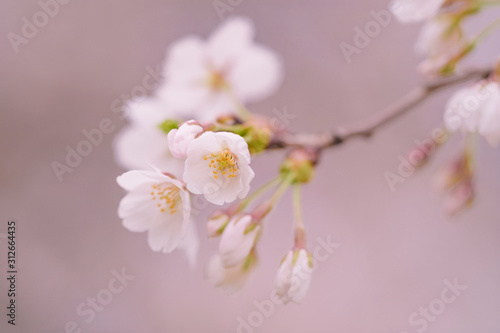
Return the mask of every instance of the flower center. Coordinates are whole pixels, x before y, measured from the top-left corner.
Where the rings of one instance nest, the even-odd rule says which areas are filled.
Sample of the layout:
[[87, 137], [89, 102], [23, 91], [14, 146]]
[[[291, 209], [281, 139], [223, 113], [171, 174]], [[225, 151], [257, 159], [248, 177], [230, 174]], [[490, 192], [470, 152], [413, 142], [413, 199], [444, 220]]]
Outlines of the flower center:
[[227, 86], [227, 83], [224, 78], [219, 72], [212, 70], [211, 70], [207, 80], [207, 83], [209, 87], [216, 91], [221, 90]]
[[176, 206], [180, 199], [180, 194], [179, 196], [180, 189], [174, 185], [168, 184], [158, 184], [153, 186], [153, 190], [149, 193], [153, 201], [158, 201], [157, 206], [163, 214], [167, 210], [172, 214], [177, 212]]
[[208, 161], [209, 159], [209, 168], [213, 168], [212, 172], [213, 174], [213, 178], [218, 179], [219, 176], [223, 177], [232, 178], [236, 177], [236, 173], [238, 170], [237, 157], [227, 148], [223, 148], [220, 152], [216, 153], [212, 153], [203, 157]]

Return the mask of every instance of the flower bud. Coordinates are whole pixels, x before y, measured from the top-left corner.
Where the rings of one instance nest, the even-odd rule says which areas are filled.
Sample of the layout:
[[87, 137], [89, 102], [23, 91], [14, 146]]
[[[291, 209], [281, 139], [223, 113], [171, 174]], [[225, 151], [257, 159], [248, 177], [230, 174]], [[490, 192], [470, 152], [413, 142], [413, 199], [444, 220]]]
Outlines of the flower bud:
[[254, 247], [260, 233], [261, 229], [259, 222], [254, 219], [252, 215], [246, 214], [234, 216], [229, 222], [225, 228], [220, 241], [219, 249], [219, 253], [222, 263], [225, 267], [229, 267], [237, 265], [244, 261]]
[[197, 121], [191, 120], [180, 125], [179, 129], [173, 129], [169, 131], [168, 136], [168, 141], [169, 149], [172, 155], [177, 158], [181, 159], [185, 159], [187, 156], [187, 151], [190, 144], [199, 134], [203, 132], [203, 128]]
[[230, 216], [227, 212], [219, 210], [218, 210], [213, 213], [212, 213], [208, 219], [207, 226], [207, 235], [212, 238], [220, 236], [223, 232], [225, 228], [230, 220]]
[[472, 182], [470, 179], [462, 182], [458, 185], [449, 193], [445, 199], [443, 206], [444, 211], [446, 215], [450, 217], [456, 215], [462, 211], [470, 206], [474, 201], [474, 191]]
[[289, 174], [294, 173], [294, 178], [293, 183], [307, 183], [313, 178], [315, 169], [315, 165], [317, 161], [318, 157], [318, 153], [314, 150], [302, 149], [297, 149], [292, 151], [284, 161], [281, 166], [281, 174], [285, 177]]
[[471, 177], [471, 172], [468, 167], [468, 161], [466, 155], [448, 164], [438, 171], [434, 177], [434, 188], [439, 191], [443, 192], [448, 190], [455, 186], [461, 182]]
[[291, 301], [298, 303], [304, 298], [308, 290], [312, 274], [312, 256], [304, 249], [295, 249], [288, 252], [281, 264], [275, 281], [275, 289], [277, 295], [283, 304], [285, 304]]
[[228, 268], [223, 265], [221, 258], [217, 255], [211, 258], [207, 264], [205, 274], [206, 279], [217, 287], [222, 288], [231, 294], [236, 292], [243, 288], [252, 272], [253, 272], [258, 263], [258, 258], [253, 250], [242, 262], [237, 265]]

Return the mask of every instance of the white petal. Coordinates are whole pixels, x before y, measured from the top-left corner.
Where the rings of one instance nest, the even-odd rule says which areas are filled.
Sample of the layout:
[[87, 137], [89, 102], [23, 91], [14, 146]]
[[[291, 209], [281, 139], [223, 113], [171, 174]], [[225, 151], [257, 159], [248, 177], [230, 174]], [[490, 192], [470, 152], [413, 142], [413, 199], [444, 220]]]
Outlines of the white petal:
[[208, 41], [208, 47], [207, 51], [209, 55], [210, 66], [216, 70], [223, 70], [231, 67], [233, 63], [235, 63], [241, 55], [243, 55], [251, 44], [254, 37], [254, 28], [252, 22], [246, 18], [238, 17], [228, 19], [214, 31]]
[[281, 302], [285, 304], [289, 302], [290, 300], [288, 296], [288, 291], [290, 287], [291, 283], [292, 271], [292, 267], [293, 251], [289, 251], [279, 268], [275, 281], [275, 289], [278, 297], [280, 298]]
[[148, 241], [149, 245], [153, 251], [161, 251], [166, 253], [170, 253], [172, 251], [178, 246], [181, 241], [183, 237], [183, 217], [181, 212], [178, 212], [174, 214], [163, 214], [165, 219], [162, 223], [159, 224], [149, 230], [148, 237]]
[[481, 102], [478, 96], [478, 85], [474, 85], [459, 90], [450, 98], [446, 106], [446, 109], [444, 117], [445, 124], [448, 130], [453, 131], [460, 129], [463, 131], [475, 132], [477, 128], [480, 115], [480, 108]]
[[309, 265], [309, 260], [307, 252], [304, 250], [300, 250], [296, 263], [293, 268], [292, 278], [291, 281], [291, 285], [288, 293], [291, 299], [296, 303], [298, 303], [303, 300], [308, 290], [310, 283], [312, 273], [312, 269]]
[[[117, 177], [117, 182], [124, 190], [130, 191], [144, 184], [145, 183], [149, 183], [154, 184], [160, 182], [164, 182], [165, 178], [160, 174], [154, 171], [146, 170], [132, 170], [127, 172], [126, 172], [121, 175]], [[170, 180], [170, 177], [166, 178]]]
[[210, 94], [207, 94], [195, 114], [196, 119], [202, 122], [214, 122], [220, 115], [234, 114], [236, 107], [234, 99], [225, 91], [211, 91]]
[[413, 23], [423, 21], [431, 18], [436, 15], [446, 0], [395, 0], [390, 4], [390, 8], [391, 12], [395, 15], [398, 20], [403, 23]]
[[194, 225], [190, 225], [185, 236], [179, 245], [179, 249], [184, 251], [189, 263], [190, 267], [193, 268], [196, 266], [196, 261], [199, 248], [199, 238], [196, 229]]
[[486, 94], [481, 96], [483, 97], [482, 105], [482, 113], [479, 125], [479, 132], [488, 142], [492, 146], [496, 146], [500, 144], [500, 84], [496, 82], [492, 82], [483, 88]]
[[447, 16], [441, 17], [428, 21], [423, 27], [415, 45], [416, 53], [429, 57], [433, 57], [442, 54], [449, 54], [451, 56], [458, 54], [465, 45], [462, 32], [459, 27], [454, 28], [450, 33], [450, 27], [453, 27], [454, 22]]
[[167, 135], [156, 126], [138, 126], [132, 125], [124, 128], [116, 135], [113, 144], [113, 151], [116, 162], [124, 169], [150, 169], [150, 165], [154, 165], [162, 170], [178, 176], [183, 168], [183, 162], [173, 157], [168, 148]]
[[162, 218], [155, 206], [155, 204], [149, 196], [149, 186], [142, 185], [141, 187], [135, 189], [126, 195], [120, 202], [118, 210], [118, 214], [121, 219], [123, 219], [123, 225], [131, 231], [138, 232], [145, 231], [161, 223]]
[[189, 82], [181, 82], [169, 81], [164, 86], [160, 87], [158, 93], [173, 110], [179, 114], [185, 117], [193, 116], [197, 110], [196, 109], [203, 107], [203, 102], [210, 96], [211, 92], [208, 85], [205, 84], [201, 81]]
[[[290, 251], [285, 258], [280, 266], [275, 282], [275, 289], [277, 294], [281, 301], [285, 304], [291, 301], [298, 303], [304, 298], [309, 287], [312, 273], [312, 269], [309, 264], [309, 256], [306, 250], [302, 249], [296, 254], [295, 254], [295, 250]], [[293, 255], [297, 255], [297, 259], [295, 263], [293, 263]]]
[[126, 105], [124, 110], [126, 118], [134, 125], [156, 126], [165, 120], [174, 116], [174, 114], [161, 99], [154, 97], [141, 97], [130, 100]]
[[206, 57], [205, 52], [205, 43], [199, 38], [195, 36], [188, 36], [176, 42], [170, 47], [165, 64], [165, 76], [167, 81], [179, 83], [191, 83], [201, 79], [207, 74], [207, 68], [205, 64]]
[[278, 88], [282, 81], [283, 76], [281, 62], [276, 54], [267, 48], [260, 46], [253, 46], [242, 56], [238, 60], [230, 72], [228, 78], [231, 87], [242, 103], [260, 100], [273, 94]]

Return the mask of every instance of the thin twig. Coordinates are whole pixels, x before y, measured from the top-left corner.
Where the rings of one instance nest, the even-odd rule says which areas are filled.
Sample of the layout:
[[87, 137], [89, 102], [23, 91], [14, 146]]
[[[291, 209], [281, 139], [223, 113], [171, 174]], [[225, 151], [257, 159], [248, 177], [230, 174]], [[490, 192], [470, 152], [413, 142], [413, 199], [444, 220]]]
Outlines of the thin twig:
[[284, 134], [272, 141], [267, 149], [277, 149], [289, 147], [313, 147], [319, 149], [335, 146], [341, 144], [350, 139], [357, 137], [362, 137], [367, 138], [373, 135], [375, 131], [396, 119], [405, 114], [437, 91], [447, 87], [471, 80], [486, 78], [492, 73], [493, 69], [489, 68], [487, 69], [479, 69], [471, 71], [434, 83], [430, 83], [413, 89], [393, 104], [379, 112], [371, 118], [362, 122], [358, 125], [342, 128], [333, 133], [307, 134]]

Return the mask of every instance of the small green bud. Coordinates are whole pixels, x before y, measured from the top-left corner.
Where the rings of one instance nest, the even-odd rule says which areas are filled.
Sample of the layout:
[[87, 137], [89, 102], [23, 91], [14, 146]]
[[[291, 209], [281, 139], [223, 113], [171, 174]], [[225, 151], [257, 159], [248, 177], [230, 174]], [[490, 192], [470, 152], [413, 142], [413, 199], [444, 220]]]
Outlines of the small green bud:
[[292, 152], [285, 160], [282, 164], [280, 172], [284, 178], [291, 174], [294, 175], [293, 179], [292, 184], [301, 183], [306, 183], [312, 180], [315, 170], [315, 162], [317, 158], [317, 154], [314, 152], [309, 152], [303, 149], [299, 149]]
[[264, 151], [269, 144], [271, 139], [271, 134], [269, 129], [265, 128], [258, 129], [260, 128], [249, 127], [247, 133], [243, 137], [249, 146], [249, 150], [251, 154], [256, 154]]

